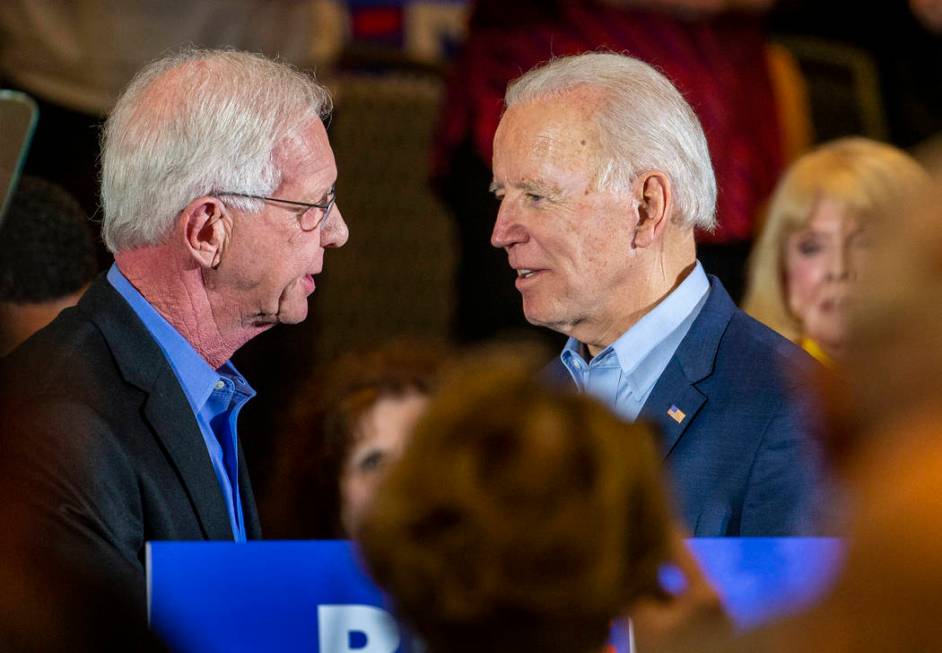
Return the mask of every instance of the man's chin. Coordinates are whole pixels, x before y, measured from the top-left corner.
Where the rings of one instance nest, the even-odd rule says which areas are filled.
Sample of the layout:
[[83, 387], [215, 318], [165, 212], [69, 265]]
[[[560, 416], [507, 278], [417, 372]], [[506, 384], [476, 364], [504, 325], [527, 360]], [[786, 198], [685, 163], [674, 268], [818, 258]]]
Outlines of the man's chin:
[[302, 323], [307, 318], [308, 312], [306, 306], [305, 306], [304, 310], [287, 311], [278, 315], [277, 323], [282, 324], [286, 324], [290, 325]]
[[528, 323], [534, 326], [548, 329], [568, 337], [573, 336], [574, 331], [584, 320], [577, 319], [573, 319], [571, 315], [565, 314], [560, 311], [542, 310], [536, 310], [541, 307], [533, 306], [529, 307], [524, 304], [524, 316]]
[[309, 311], [309, 298], [306, 293], [294, 292], [287, 292], [282, 295], [278, 304], [278, 311], [274, 318], [274, 322], [280, 324], [297, 324], [302, 322], [307, 318]]
[[565, 323], [545, 311], [537, 310], [536, 307], [530, 309], [524, 304], [524, 316], [528, 323], [534, 326], [545, 328], [559, 332], [563, 332]]

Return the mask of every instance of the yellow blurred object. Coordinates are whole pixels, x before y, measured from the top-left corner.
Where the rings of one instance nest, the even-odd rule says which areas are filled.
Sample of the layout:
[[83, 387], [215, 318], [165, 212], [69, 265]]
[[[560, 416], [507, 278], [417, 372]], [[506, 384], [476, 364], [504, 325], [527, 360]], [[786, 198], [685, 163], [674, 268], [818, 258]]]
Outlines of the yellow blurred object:
[[767, 59], [777, 107], [778, 118], [782, 135], [782, 146], [783, 162], [786, 166], [810, 149], [814, 141], [814, 131], [807, 85], [797, 61], [788, 49], [781, 45], [773, 43], [767, 46]]
[[801, 347], [813, 357], [824, 365], [829, 368], [833, 367], [833, 361], [817, 342], [804, 336], [800, 341]]

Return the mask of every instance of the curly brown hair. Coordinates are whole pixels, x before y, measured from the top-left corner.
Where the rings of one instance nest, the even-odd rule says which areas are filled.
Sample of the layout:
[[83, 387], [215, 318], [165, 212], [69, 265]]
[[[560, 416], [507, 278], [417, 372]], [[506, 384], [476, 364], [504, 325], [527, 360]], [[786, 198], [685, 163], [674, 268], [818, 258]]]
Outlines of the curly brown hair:
[[398, 615], [419, 633], [433, 653], [473, 651], [514, 652], [527, 650], [587, 653], [603, 647], [611, 620], [642, 595], [661, 595], [657, 570], [668, 557], [669, 515], [657, 452], [647, 427], [623, 423], [594, 399], [541, 384], [530, 365], [503, 354], [478, 358], [452, 371], [417, 426], [403, 457], [389, 472], [356, 535], [375, 580], [390, 592]]

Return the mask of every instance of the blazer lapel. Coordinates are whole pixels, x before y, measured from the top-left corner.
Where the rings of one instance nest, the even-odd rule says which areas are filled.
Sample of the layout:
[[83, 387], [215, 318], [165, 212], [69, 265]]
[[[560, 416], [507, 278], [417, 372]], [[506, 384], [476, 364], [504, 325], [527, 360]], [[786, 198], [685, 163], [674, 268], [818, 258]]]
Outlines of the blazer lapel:
[[262, 534], [261, 527], [253, 490], [242, 448], [240, 443], [239, 448], [239, 481], [240, 495], [243, 511], [243, 517], [247, 539], [262, 539]]
[[179, 473], [205, 536], [209, 539], [233, 540], [228, 511], [199, 428], [196, 419], [173, 371], [167, 366], [155, 381], [145, 405], [145, 415], [156, 435], [160, 439]]
[[706, 398], [689, 380], [675, 356], [669, 363], [642, 409], [638, 419], [655, 425], [659, 428], [663, 457], [667, 457], [683, 433], [696, 417]]
[[98, 326], [109, 345], [124, 379], [149, 394], [144, 409], [146, 419], [163, 445], [182, 480], [205, 537], [209, 539], [233, 539], [227, 509], [196, 419], [173, 371], [161, 350], [135, 312], [110, 284], [104, 275], [100, 275], [81, 299], [79, 306]]
[[709, 397], [697, 388], [697, 384], [712, 374], [715, 360], [721, 339], [736, 308], [718, 279], [710, 275], [710, 294], [697, 318], [654, 387], [640, 414], [639, 418], [660, 428], [663, 456], [667, 458]]

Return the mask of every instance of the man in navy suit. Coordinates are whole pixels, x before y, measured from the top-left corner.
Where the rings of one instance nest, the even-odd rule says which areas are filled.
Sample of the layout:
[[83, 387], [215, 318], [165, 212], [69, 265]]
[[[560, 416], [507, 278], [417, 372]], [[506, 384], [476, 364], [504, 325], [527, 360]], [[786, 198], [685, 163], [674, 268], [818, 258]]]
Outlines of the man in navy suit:
[[694, 230], [714, 228], [716, 187], [704, 133], [691, 107], [667, 79], [651, 67], [631, 57], [610, 53], [593, 53], [557, 59], [528, 73], [508, 87], [505, 112], [495, 136], [492, 189], [501, 203], [491, 243], [507, 252], [527, 320], [570, 336], [551, 373], [600, 398], [627, 420], [643, 419], [658, 425], [679, 511], [695, 536], [787, 535], [807, 532], [817, 489], [817, 470], [808, 434], [811, 414], [797, 387], [812, 363], [800, 349], [738, 310], [718, 280], [707, 276], [696, 258]]

